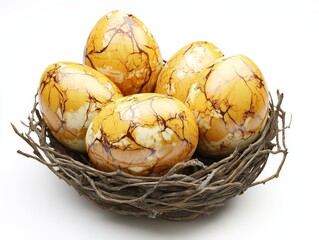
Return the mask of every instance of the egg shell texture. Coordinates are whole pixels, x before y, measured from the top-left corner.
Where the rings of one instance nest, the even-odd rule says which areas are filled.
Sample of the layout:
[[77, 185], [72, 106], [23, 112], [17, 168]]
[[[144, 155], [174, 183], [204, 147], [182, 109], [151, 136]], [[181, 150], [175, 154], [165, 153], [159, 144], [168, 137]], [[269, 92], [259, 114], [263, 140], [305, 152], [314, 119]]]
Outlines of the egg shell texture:
[[87, 150], [90, 158], [94, 166], [98, 169], [109, 172], [119, 169], [134, 175], [162, 175], [179, 162], [189, 160], [192, 156], [196, 148], [198, 141], [198, 127], [193, 113], [181, 102], [175, 99], [163, 95], [148, 93], [143, 94], [137, 94], [123, 98], [109, 105], [101, 111], [93, 121], [89, 127], [86, 138]]
[[158, 75], [162, 68], [163, 62], [159, 48], [153, 36], [143, 23], [133, 15], [120, 11], [113, 11], [101, 18], [93, 28], [89, 36], [85, 47], [84, 56], [84, 62], [107, 76], [118, 86], [124, 95], [130, 95], [135, 93], [150, 92], [154, 91]]
[[92, 120], [102, 108], [111, 102], [123, 96], [117, 86], [110, 80], [102, 74], [91, 68], [82, 64], [67, 62], [61, 62], [50, 65], [42, 75], [38, 92], [40, 107], [44, 120], [56, 139], [66, 146], [77, 151], [85, 152], [85, 136], [87, 128]]
[[197, 41], [199, 42], [194, 42], [187, 45], [182, 48], [175, 53], [164, 66], [159, 76], [156, 86], [155, 92], [175, 97], [183, 102], [185, 101], [189, 91], [191, 85], [198, 80], [200, 74], [203, 69], [213, 64], [215, 60], [223, 56], [222, 52], [214, 44], [204, 41]]
[[203, 71], [201, 80], [193, 84], [186, 100], [186, 105], [192, 110], [196, 117], [199, 128], [199, 141], [197, 150], [200, 154], [210, 157], [223, 157], [228, 155], [234, 151], [237, 146], [240, 150], [246, 147], [256, 139], [263, 128], [267, 120], [269, 105], [268, 92], [266, 83], [257, 65], [248, 58], [242, 55], [236, 55], [231, 57], [217, 59], [214, 64]]

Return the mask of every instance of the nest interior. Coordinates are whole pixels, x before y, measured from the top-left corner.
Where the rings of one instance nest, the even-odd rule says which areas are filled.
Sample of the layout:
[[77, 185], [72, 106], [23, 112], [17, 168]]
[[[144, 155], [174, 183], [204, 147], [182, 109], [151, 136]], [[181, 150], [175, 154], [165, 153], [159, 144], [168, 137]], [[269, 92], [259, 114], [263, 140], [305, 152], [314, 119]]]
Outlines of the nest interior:
[[[34, 159], [45, 165], [57, 176], [62, 179], [97, 206], [103, 209], [121, 214], [139, 216], [147, 216], [153, 218], [159, 217], [177, 221], [190, 220], [202, 215], [209, 214], [219, 207], [223, 206], [227, 200], [243, 193], [249, 188], [259, 184], [263, 184], [279, 176], [279, 174], [286, 159], [288, 152], [285, 142], [285, 131], [288, 127], [285, 121], [285, 113], [282, 109], [283, 94], [277, 91], [277, 103], [275, 104], [271, 96], [269, 114], [265, 128], [258, 139], [242, 152], [235, 151], [228, 157], [215, 161], [195, 155], [192, 160], [175, 165], [168, 173], [160, 177], [145, 177], [133, 176], [122, 171], [108, 173], [100, 171], [91, 166], [87, 155], [75, 152], [64, 147], [51, 135], [43, 120], [38, 108], [37, 96], [32, 110], [25, 125], [25, 131], [21, 132], [12, 124], [15, 133], [27, 143], [34, 150], [31, 154], [18, 150], [18, 153], [26, 157]], [[260, 180], [256, 180], [265, 167], [270, 155], [277, 155], [281, 155], [277, 170], [272, 175]]]

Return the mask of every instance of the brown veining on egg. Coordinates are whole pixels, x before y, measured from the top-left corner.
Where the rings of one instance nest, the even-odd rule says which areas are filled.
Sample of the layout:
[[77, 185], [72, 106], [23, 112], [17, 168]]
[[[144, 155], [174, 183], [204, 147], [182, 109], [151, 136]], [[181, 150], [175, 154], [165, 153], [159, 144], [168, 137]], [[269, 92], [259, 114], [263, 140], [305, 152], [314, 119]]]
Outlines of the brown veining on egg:
[[162, 58], [157, 44], [153, 36], [141, 21], [132, 15], [121, 11], [114, 11], [101, 18], [92, 30], [87, 41], [84, 54], [86, 64], [96, 69], [111, 79], [120, 89], [124, 95], [129, 95], [142, 92], [153, 92], [154, 90], [158, 75], [162, 68]]
[[61, 62], [51, 65], [45, 70], [41, 78], [39, 90], [39, 101], [44, 120], [55, 137], [66, 146], [78, 151], [85, 152], [85, 144], [84, 140], [88, 125], [101, 109], [101, 108], [123, 96], [117, 87], [108, 79], [103, 75], [93, 69], [83, 65], [69, 62]]
[[177, 98], [183, 102], [185, 101], [189, 91], [192, 84], [197, 81], [202, 70], [209, 66], [213, 64], [215, 60], [223, 56], [222, 52], [214, 45], [211, 43], [203, 41], [198, 41], [187, 45], [182, 48], [175, 53], [164, 66], [159, 76], [156, 86], [155, 92], [163, 94]]
[[237, 146], [242, 149], [255, 140], [259, 133], [263, 128], [266, 122], [268, 114], [268, 92], [266, 84], [259, 69], [251, 60], [241, 55], [237, 55], [232, 57], [219, 59], [214, 64], [203, 71], [201, 81], [193, 84], [187, 98], [186, 103], [195, 114], [199, 127], [199, 138], [198, 151], [205, 156], [214, 157], [219, 157], [229, 155]]
[[100, 112], [96, 119], [90, 125], [86, 139], [88, 153], [93, 164], [99, 169], [106, 171], [113, 171], [120, 169], [135, 175], [160, 175], [166, 172], [177, 163], [191, 158], [196, 148], [198, 140], [198, 128], [193, 114], [184, 104], [166, 96], [155, 94], [142, 94], [123, 98], [111, 104]]

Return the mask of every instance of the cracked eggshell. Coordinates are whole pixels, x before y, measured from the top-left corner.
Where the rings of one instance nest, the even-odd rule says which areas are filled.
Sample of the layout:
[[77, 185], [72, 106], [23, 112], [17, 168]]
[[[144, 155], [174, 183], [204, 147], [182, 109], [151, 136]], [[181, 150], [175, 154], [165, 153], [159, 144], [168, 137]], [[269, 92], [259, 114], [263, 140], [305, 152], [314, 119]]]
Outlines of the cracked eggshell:
[[201, 81], [193, 84], [186, 100], [186, 105], [192, 110], [196, 117], [199, 128], [199, 141], [197, 151], [201, 154], [208, 157], [224, 157], [232, 153], [237, 146], [241, 151], [255, 140], [263, 129], [268, 116], [269, 100], [267, 86], [262, 74], [256, 64], [244, 55], [236, 55], [225, 58], [221, 58], [215, 61], [215, 64], [203, 70]]
[[87, 40], [84, 53], [84, 62], [102, 73], [111, 79], [120, 89], [124, 95], [129, 95], [137, 93], [153, 92], [158, 76], [163, 66], [163, 62], [160, 51], [155, 39], [151, 33], [141, 21], [134, 16], [123, 11], [112, 11], [100, 19], [93, 28]]
[[199, 41], [188, 44], [179, 50], [167, 61], [162, 70], [160, 74], [156, 85], [155, 92], [163, 94], [174, 97], [184, 102], [185, 102], [187, 96], [190, 88], [193, 83], [197, 81], [202, 70], [208, 66], [212, 65], [217, 58], [223, 57], [223, 55], [219, 48], [218, 48], [213, 44], [209, 42], [203, 41]]
[[86, 143], [87, 151], [93, 165], [98, 169], [108, 172], [115, 171], [119, 169], [131, 174], [144, 176], [153, 175], [161, 175], [165, 173], [176, 164], [180, 162], [189, 160], [192, 156], [196, 148], [198, 141], [198, 127], [193, 113], [187, 108], [185, 104], [174, 98], [154, 93], [146, 93], [142, 94], [137, 94], [125, 97], [110, 104], [101, 111], [92, 122], [89, 127], [86, 137]]
[[69, 62], [58, 62], [47, 67], [42, 75], [38, 92], [40, 108], [45, 122], [53, 135], [56, 139], [66, 146], [76, 151], [85, 152], [85, 135], [89, 124], [101, 109], [105, 106], [123, 96], [117, 86], [110, 80], [102, 74], [91, 68], [81, 64]]

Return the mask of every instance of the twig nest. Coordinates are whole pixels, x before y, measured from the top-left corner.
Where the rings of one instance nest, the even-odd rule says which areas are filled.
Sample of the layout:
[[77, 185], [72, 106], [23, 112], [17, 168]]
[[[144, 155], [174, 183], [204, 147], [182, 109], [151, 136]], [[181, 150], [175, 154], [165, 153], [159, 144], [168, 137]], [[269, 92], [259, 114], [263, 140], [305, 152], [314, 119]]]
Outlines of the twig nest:
[[[45, 165], [56, 175], [62, 179], [97, 206], [103, 209], [127, 215], [157, 217], [178, 221], [194, 219], [199, 216], [209, 214], [218, 208], [224, 205], [227, 200], [236, 196], [253, 186], [267, 182], [279, 175], [288, 153], [285, 142], [285, 131], [287, 127], [285, 121], [285, 112], [280, 108], [284, 95], [277, 92], [278, 100], [276, 106], [270, 97], [269, 113], [265, 126], [258, 139], [240, 152], [236, 150], [228, 156], [217, 161], [208, 160], [209, 164], [205, 165], [206, 159], [200, 156], [193, 156], [191, 160], [178, 163], [162, 176], [136, 176], [120, 170], [109, 172], [100, 171], [92, 166], [88, 156], [71, 150], [60, 143], [52, 136], [39, 111], [37, 98], [26, 125], [27, 129], [21, 132], [12, 124], [16, 134], [26, 142], [32, 149], [32, 153], [17, 152], [27, 157], [34, 159]], [[266, 165], [269, 155], [280, 154], [281, 158], [278, 163], [278, 169], [274, 174], [264, 179], [256, 180]]]

